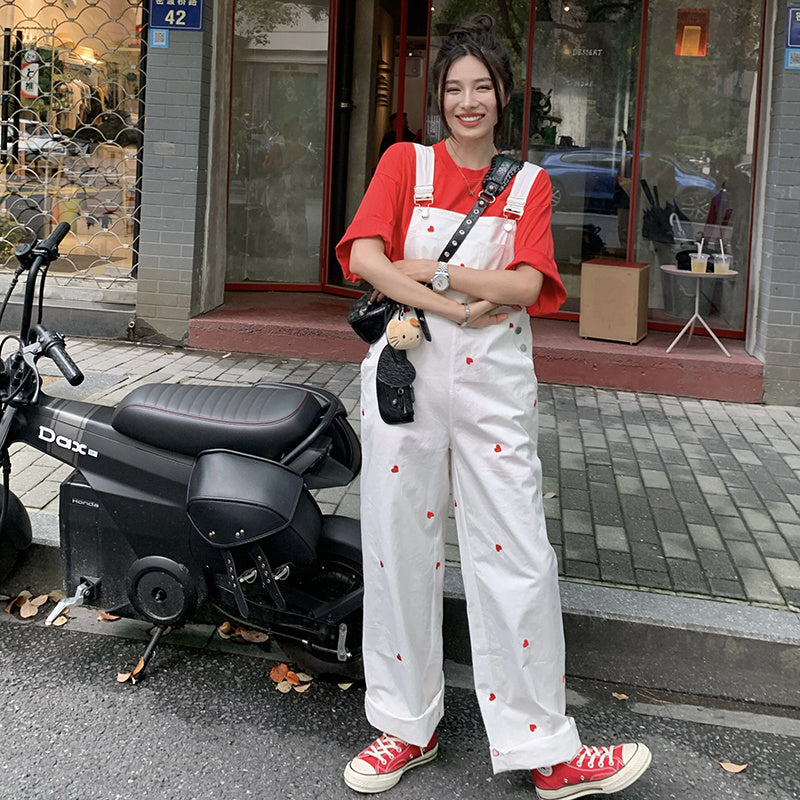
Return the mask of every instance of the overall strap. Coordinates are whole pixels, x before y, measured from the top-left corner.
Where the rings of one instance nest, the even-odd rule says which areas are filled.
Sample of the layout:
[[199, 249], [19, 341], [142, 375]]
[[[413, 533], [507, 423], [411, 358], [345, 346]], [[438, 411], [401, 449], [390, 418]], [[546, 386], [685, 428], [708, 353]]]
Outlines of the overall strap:
[[532, 187], [542, 168], [526, 161], [521, 170], [515, 178], [511, 188], [511, 191], [504, 208], [504, 216], [508, 217], [512, 216], [519, 220], [523, 215], [527, 198]]
[[414, 205], [433, 205], [433, 199], [434, 162], [435, 162], [434, 152], [432, 147], [427, 147], [415, 142], [414, 146], [416, 154], [416, 173], [414, 191]]

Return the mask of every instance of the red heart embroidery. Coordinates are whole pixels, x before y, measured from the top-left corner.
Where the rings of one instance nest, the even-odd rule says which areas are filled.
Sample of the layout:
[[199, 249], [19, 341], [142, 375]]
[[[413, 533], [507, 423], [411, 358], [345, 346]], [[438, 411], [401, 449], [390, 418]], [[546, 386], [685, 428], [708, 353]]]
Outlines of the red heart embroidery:
[[565, 682], [565, 678], [566, 678], [565, 674], [563, 675], [562, 676], [562, 682]]
[[529, 642], [526, 638], [523, 642], [523, 648], [525, 648], [529, 647]]
[[509, 324], [509, 328], [513, 329], [514, 327], [514, 323], [512, 322], [510, 323]]
[[427, 228], [428, 232], [434, 232], [434, 228], [432, 225]]
[[427, 514], [427, 518], [430, 519], [431, 519], [435, 516], [434, 512], [430, 511], [428, 511]]
[[499, 552], [502, 550], [502, 546], [500, 544], [496, 544], [495, 547], [496, 547], [496, 551]]
[[466, 357], [466, 363], [467, 365], [471, 365], [473, 363], [473, 359], [470, 357]]
[[531, 732], [535, 732], [535, 731], [537, 728], [538, 727], [534, 724], [530, 724], [529, 729], [530, 727]]
[[380, 563], [380, 567], [382, 568], [384, 567], [384, 563], [381, 559], [379, 562]]
[[438, 570], [440, 568], [441, 564], [441, 562], [438, 562], [437, 560], [435, 569]]
[[400, 654], [398, 653], [396, 657], [398, 659], [396, 660], [402, 661], [402, 658]]
[[457, 501], [454, 500], [454, 507], [457, 507]]
[[538, 406], [537, 405], [538, 400], [534, 400], [534, 407]]
[[366, 415], [365, 414], [365, 412], [362, 408], [362, 416]]
[[490, 693], [489, 697], [489, 701], [493, 701], [496, 699], [496, 695], [494, 693]]
[[500, 751], [495, 748], [493, 748], [492, 751], [492, 755], [497, 757], [498, 756], [500, 755]]
[[497, 444], [494, 449], [497, 453], [501, 452], [502, 450], [501, 446], [498, 444]]
[[398, 473], [399, 471], [399, 467], [396, 465], [395, 465], [391, 468], [391, 472], [394, 473]]

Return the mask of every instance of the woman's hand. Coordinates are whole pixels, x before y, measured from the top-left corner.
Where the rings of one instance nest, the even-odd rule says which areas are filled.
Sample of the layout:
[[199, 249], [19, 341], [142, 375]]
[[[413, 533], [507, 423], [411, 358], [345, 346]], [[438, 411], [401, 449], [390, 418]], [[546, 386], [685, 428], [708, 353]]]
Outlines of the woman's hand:
[[404, 259], [393, 262], [393, 266], [400, 272], [405, 275], [420, 283], [429, 284], [432, 280], [438, 265], [438, 262], [431, 259]]
[[[487, 300], [479, 300], [474, 302], [469, 303], [470, 311], [470, 318], [467, 327], [472, 328], [483, 328], [504, 322], [509, 316], [508, 312], [503, 312], [495, 313], [496, 309], [502, 307]], [[519, 311], [519, 306], [514, 308]]]

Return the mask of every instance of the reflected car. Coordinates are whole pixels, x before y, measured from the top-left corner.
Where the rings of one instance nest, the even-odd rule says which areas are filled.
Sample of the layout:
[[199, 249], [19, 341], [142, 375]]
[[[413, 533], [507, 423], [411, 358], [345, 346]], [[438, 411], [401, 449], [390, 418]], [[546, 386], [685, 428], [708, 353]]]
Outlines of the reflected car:
[[18, 149], [20, 156], [24, 155], [26, 163], [32, 163], [44, 159], [56, 159], [63, 158], [69, 155], [77, 155], [80, 151], [79, 146], [62, 134], [52, 134], [46, 131], [33, 134], [21, 133], [18, 142]]
[[[552, 182], [552, 210], [567, 211], [582, 210], [605, 214], [614, 214], [619, 206], [619, 190], [616, 183], [621, 155], [618, 151], [599, 149], [576, 148], [545, 152], [539, 163], [547, 172]], [[661, 166], [674, 169], [676, 190], [675, 200], [683, 213], [692, 221], [705, 222], [716, 185], [714, 180], [703, 174], [692, 172], [666, 157], [660, 157]], [[674, 198], [661, 195], [660, 200], [662, 205]], [[643, 198], [643, 202], [648, 206], [648, 201]], [[643, 160], [649, 156], [641, 155]]]

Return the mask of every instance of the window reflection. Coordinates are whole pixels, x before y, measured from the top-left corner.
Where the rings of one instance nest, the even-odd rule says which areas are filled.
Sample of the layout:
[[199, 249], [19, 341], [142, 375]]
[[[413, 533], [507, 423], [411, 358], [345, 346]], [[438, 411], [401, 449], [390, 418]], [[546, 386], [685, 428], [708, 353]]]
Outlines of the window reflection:
[[[641, 187], [639, 222], [636, 231], [636, 258], [654, 264], [675, 264], [677, 254], [703, 240], [705, 253], [731, 252], [737, 279], [702, 282], [701, 313], [715, 327], [743, 330], [750, 226], [751, 170], [754, 141], [761, 22], [759, 6], [747, 0], [714, 0], [707, 12], [705, 56], [686, 58], [676, 46], [676, 33], [683, 21], [679, 0], [652, 0], [649, 15], [641, 148], [648, 157], [642, 160], [642, 174], [668, 223], [657, 236], [648, 231], [644, 217], [653, 206]], [[695, 288], [692, 279], [671, 276], [651, 270], [650, 317], [667, 321], [689, 317], [693, 310]]]
[[550, 176], [553, 187], [553, 229], [556, 257], [569, 297], [564, 310], [577, 310], [580, 291], [581, 262], [599, 256], [626, 258], [631, 185], [632, 132], [635, 120], [635, 89], [641, 4], [613, 4], [588, 0], [576, 3], [551, 0], [536, 5], [532, 77], [530, 123], [527, 158], [541, 165]]

